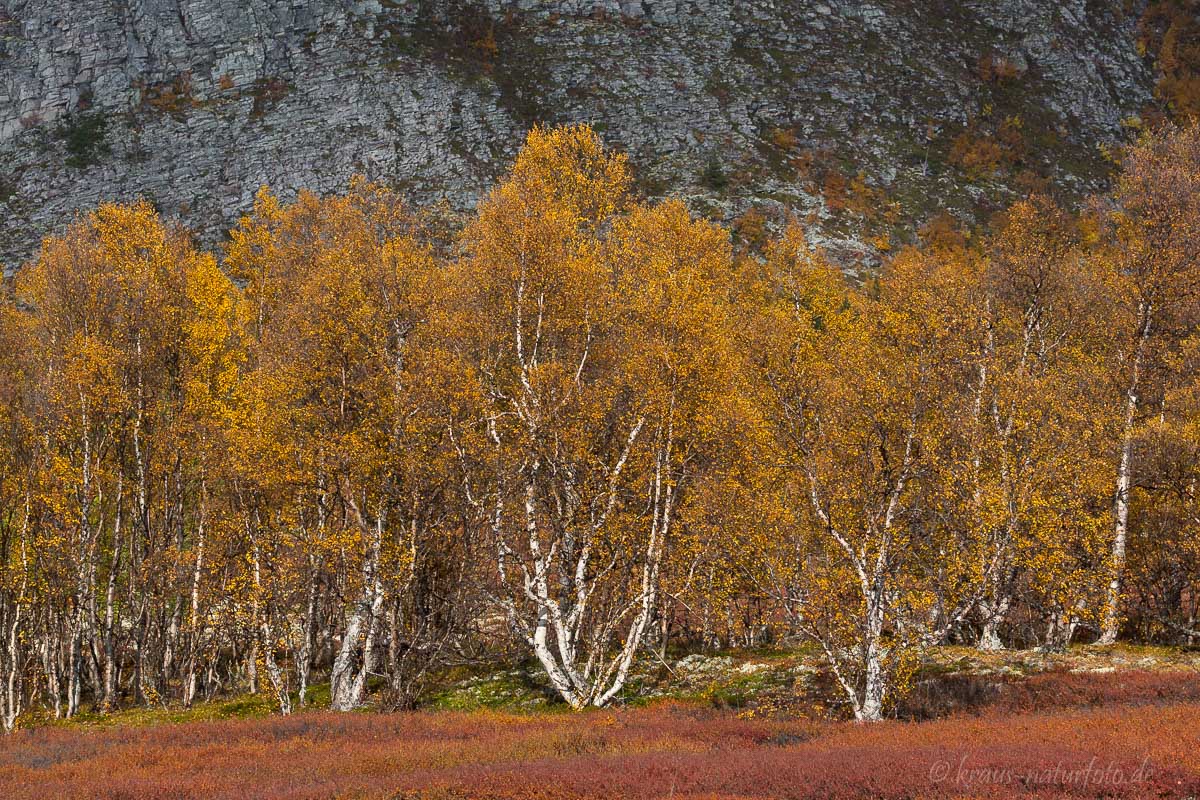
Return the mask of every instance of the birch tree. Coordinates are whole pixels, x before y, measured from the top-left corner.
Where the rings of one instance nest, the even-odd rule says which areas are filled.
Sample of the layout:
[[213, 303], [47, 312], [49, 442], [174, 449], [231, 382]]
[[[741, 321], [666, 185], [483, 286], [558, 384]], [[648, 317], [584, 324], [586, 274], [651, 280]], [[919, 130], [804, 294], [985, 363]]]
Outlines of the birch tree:
[[36, 605], [36, 576], [31, 564], [32, 446], [31, 433], [24, 396], [28, 379], [25, 361], [29, 345], [27, 321], [15, 307], [6, 291], [0, 297], [0, 726], [6, 732], [12, 732], [24, 708], [27, 694], [25, 683]]
[[628, 205], [629, 175], [622, 157], [605, 150], [593, 131], [577, 127], [531, 133], [509, 176], [484, 202], [463, 239], [467, 252], [457, 279], [464, 292], [460, 313], [461, 353], [475, 375], [481, 452], [462, 455], [468, 497], [486, 524], [495, 558], [499, 602], [512, 628], [540, 663], [556, 691], [573, 707], [608, 704], [620, 693], [657, 608], [662, 565], [712, 408], [705, 383], [729, 350], [719, 337], [726, 318], [719, 281], [730, 276], [728, 234], [712, 226], [692, 222], [679, 204], [619, 215]]
[[[1097, 496], [1085, 494], [1085, 488], [1094, 488], [1098, 463], [1095, 453], [1104, 447], [1104, 428], [1084, 384], [1097, 367], [1098, 329], [1089, 322], [1089, 301], [1097, 288], [1089, 282], [1078, 224], [1049, 200], [1036, 198], [1017, 203], [1005, 213], [979, 253], [960, 252], [955, 258], [970, 279], [956, 290], [942, 282], [937, 290], [952, 298], [971, 319], [963, 359], [963, 382], [951, 397], [951, 435], [935, 463], [941, 500], [935, 511], [965, 534], [957, 540], [971, 560], [972, 610], [980, 626], [979, 647], [986, 650], [1002, 648], [1001, 627], [1018, 602], [1040, 602], [1057, 631], [1089, 616], [1090, 598], [1083, 592], [1068, 601], [1062, 594], [1068, 585], [1078, 589], [1095, 586], [1097, 560], [1094, 546], [1094, 514], [1085, 513]], [[912, 274], [911, 283], [932, 283]], [[1070, 575], [1070, 584], [1055, 582]], [[942, 318], [932, 324], [954, 324]], [[1019, 598], [1021, 589], [1033, 592]]]
[[201, 419], [231, 389], [237, 369], [231, 317], [236, 301], [232, 284], [220, 273], [212, 256], [197, 251], [184, 231], [164, 225], [146, 203], [129, 206], [107, 205], [74, 223], [63, 238], [47, 240], [38, 259], [20, 272], [17, 296], [31, 311], [31, 408], [40, 446], [40, 492], [31, 503], [41, 543], [36, 555], [58, 600], [48, 613], [56, 630], [43, 640], [43, 659], [56, 709], [70, 716], [78, 711], [88, 684], [105, 708], [115, 702], [115, 663], [120, 637], [135, 652], [131, 688], [139, 699], [163, 695], [176, 672], [185, 601], [175, 577], [196, 541], [196, 482], [203, 470], [198, 461], [206, 425]]
[[[377, 187], [357, 181], [346, 196], [321, 200], [307, 193], [285, 208], [267, 193], [260, 194], [254, 216], [244, 220], [230, 247], [230, 267], [249, 278], [247, 293], [259, 333], [239, 424], [240, 438], [253, 444], [239, 469], [253, 499], [245, 506], [258, 630], [270, 679], [286, 708], [285, 676], [272, 654], [294, 650], [301, 688], [306, 682], [316, 624], [314, 591], [321, 563], [330, 558], [345, 565], [331, 576], [340, 593], [349, 596], [331, 670], [332, 707], [346, 711], [359, 704], [385, 650], [425, 648], [427, 641], [396, 642], [404, 631], [387, 623], [391, 609], [413, 590], [416, 565], [428, 558], [429, 534], [449, 518], [441, 502], [446, 474], [431, 460], [445, 423], [430, 417], [420, 369], [425, 359], [418, 344], [437, 272], [429, 252], [413, 238], [412, 220], [396, 197]], [[294, 585], [263, 595], [265, 570]], [[278, 604], [285, 614], [278, 625], [270, 609]], [[298, 621], [292, 609], [306, 609]], [[392, 675], [398, 686], [405, 676]]]
[[1131, 149], [1113, 195], [1104, 241], [1093, 262], [1107, 284], [1110, 302], [1106, 311], [1112, 322], [1115, 347], [1112, 364], [1113, 392], [1119, 393], [1118, 442], [1115, 459], [1115, 487], [1112, 500], [1113, 522], [1108, 586], [1100, 644], [1113, 644], [1119, 633], [1121, 617], [1121, 591], [1128, 539], [1130, 498], [1136, 480], [1134, 442], [1147, 409], [1162, 398], [1166, 357], [1194, 325], [1194, 306], [1200, 281], [1200, 130], [1194, 125], [1147, 136]]
[[757, 363], [769, 391], [768, 412], [777, 427], [779, 461], [791, 468], [796, 500], [804, 504], [794, 534], [803, 553], [801, 629], [819, 644], [857, 720], [880, 720], [889, 698], [902, 687], [929, 635], [936, 588], [916, 557], [931, 534], [921, 503], [933, 454], [945, 429], [943, 393], [954, 379], [944, 337], [955, 335], [953, 326], [927, 322], [912, 295], [924, 289], [905, 283], [909, 273], [901, 267], [888, 275], [873, 295], [851, 290], [838, 273], [807, 245], [802, 232], [795, 226], [768, 251], [769, 279], [774, 288], [764, 320], [766, 334]]

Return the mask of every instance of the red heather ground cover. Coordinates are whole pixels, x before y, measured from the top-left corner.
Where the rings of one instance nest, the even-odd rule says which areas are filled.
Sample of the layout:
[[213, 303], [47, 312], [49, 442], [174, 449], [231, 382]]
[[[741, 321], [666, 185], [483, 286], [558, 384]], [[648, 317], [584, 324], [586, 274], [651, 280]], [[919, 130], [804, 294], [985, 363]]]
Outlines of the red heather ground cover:
[[1180, 798], [1200, 796], [1200, 703], [1165, 698], [1172, 685], [1186, 695], [1200, 679], [1194, 674], [1128, 673], [1102, 676], [1042, 676], [1032, 684], [1043, 710], [1027, 712], [1028, 686], [1014, 704], [924, 723], [889, 722], [876, 725], [740, 719], [725, 712], [682, 706], [526, 717], [494, 713], [336, 714], [317, 713], [253, 721], [231, 721], [85, 731], [50, 728], [21, 732], [0, 742], [0, 798], [46, 798], [300, 800], [312, 798], [640, 798], [1063, 797]]

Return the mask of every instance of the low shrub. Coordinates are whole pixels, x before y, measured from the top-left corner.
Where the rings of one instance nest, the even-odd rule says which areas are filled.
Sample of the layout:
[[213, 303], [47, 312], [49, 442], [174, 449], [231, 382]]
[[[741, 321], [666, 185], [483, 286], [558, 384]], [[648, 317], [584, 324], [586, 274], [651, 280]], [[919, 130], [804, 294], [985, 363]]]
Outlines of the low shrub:
[[99, 162], [101, 157], [110, 151], [105, 138], [108, 120], [101, 114], [96, 112], [72, 114], [60, 122], [56, 130], [57, 137], [64, 142], [67, 155], [65, 163], [69, 167], [83, 168]]
[[1071, 672], [1062, 668], [1026, 677], [993, 675], [949, 674], [918, 680], [912, 692], [897, 704], [896, 716], [908, 720], [929, 720], [960, 714], [1011, 714], [1121, 705], [1139, 705], [1185, 701], [1200, 701], [1200, 683], [1191, 672], [1171, 671]]
[[717, 156], [713, 154], [708, 161], [700, 177], [702, 185], [711, 190], [716, 191], [722, 191], [728, 187], [729, 183], [729, 178], [721, 162]]
[[[566, 715], [518, 716], [493, 712], [364, 714], [301, 713], [285, 718], [209, 722], [90, 731], [48, 728], [19, 732], [0, 741], [0, 795], [12, 800], [94, 798], [141, 800], [176, 798], [291, 800], [332, 797], [381, 798], [661, 798], [1036, 797], [1121, 798], [1182, 797], [1200, 792], [1200, 754], [1194, 729], [1200, 704], [1174, 702], [1152, 707], [1122, 706], [1031, 714], [964, 715], [928, 723], [890, 722], [870, 725], [749, 720], [701, 707], [678, 705]], [[1100, 676], [1054, 674], [1030, 681], [1029, 694], [1015, 695], [1014, 708], [1063, 702], [1155, 699], [1180, 687], [1180, 676], [1108, 676], [1111, 686], [1102, 689]]]

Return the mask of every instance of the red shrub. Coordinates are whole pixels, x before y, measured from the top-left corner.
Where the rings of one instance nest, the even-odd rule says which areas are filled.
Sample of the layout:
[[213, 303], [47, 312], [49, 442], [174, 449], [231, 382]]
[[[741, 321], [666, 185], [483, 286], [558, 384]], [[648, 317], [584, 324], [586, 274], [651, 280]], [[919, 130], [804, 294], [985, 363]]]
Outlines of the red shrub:
[[1071, 708], [1187, 701], [1200, 701], [1200, 681], [1194, 673], [1170, 671], [1124, 671], [1113, 673], [1074, 673], [1064, 670], [1055, 670], [1024, 677], [1011, 677], [954, 674], [919, 682], [910, 695], [900, 702], [897, 714], [902, 719], [925, 720], [945, 717], [957, 713], [989, 713], [1044, 712]]
[[[1169, 705], [1112, 707], [1052, 713], [965, 716], [925, 723], [890, 722], [872, 726], [746, 720], [714, 711], [682, 706], [534, 717], [493, 714], [428, 713], [375, 715], [313, 713], [259, 721], [196, 723], [98, 731], [49, 729], [21, 732], [0, 742], [0, 798], [106, 798], [113, 800], [370, 798], [655, 798], [1044, 797], [1181, 797], [1200, 792], [1200, 704], [1174, 702]], [[1110, 675], [1112, 687], [1100, 688], [1099, 676], [1051, 674], [1001, 696], [1015, 710], [1043, 704], [1109, 702], [1112, 698], [1153, 701], [1175, 684], [1160, 674]]]

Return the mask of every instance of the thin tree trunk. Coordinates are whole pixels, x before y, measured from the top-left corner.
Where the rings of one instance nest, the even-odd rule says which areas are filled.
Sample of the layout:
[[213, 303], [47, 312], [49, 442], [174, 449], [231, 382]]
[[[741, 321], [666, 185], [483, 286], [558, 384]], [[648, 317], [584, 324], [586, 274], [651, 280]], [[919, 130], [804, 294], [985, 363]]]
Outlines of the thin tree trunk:
[[1140, 332], [1133, 358], [1131, 379], [1126, 395], [1124, 420], [1114, 502], [1114, 534], [1111, 554], [1110, 577], [1107, 594], [1102, 632], [1097, 644], [1110, 645], [1116, 642], [1119, 633], [1122, 578], [1125, 565], [1130, 493], [1132, 486], [1132, 452], [1136, 415], [1139, 403], [1140, 377], [1142, 364], [1151, 329], [1151, 305], [1143, 302], [1139, 310]]

